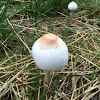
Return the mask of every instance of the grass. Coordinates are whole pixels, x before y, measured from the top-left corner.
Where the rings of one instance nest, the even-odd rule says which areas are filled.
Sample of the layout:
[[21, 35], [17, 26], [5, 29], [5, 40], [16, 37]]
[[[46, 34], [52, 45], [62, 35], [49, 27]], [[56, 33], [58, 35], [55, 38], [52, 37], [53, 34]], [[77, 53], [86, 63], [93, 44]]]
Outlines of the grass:
[[[33, 0], [22, 1], [18, 1], [12, 0], [7, 2], [2, 0], [0, 3], [0, 60], [0, 99], [3, 100], [99, 100], [100, 98], [100, 41], [100, 4], [99, 0], [84, 0], [84, 2], [81, 0], [76, 0], [79, 6], [80, 6], [78, 10], [74, 12], [71, 18], [69, 16], [69, 12], [67, 9], [68, 1], [62, 0], [47, 0], [47, 2], [44, 0], [33, 1]], [[48, 88], [45, 90], [44, 83], [44, 72], [37, 68], [31, 55], [31, 48], [34, 42], [45, 33], [53, 33], [57, 35], [63, 39], [67, 45], [69, 50], [69, 59], [68, 63], [62, 71], [56, 72], [51, 73], [52, 75], [51, 81]]]

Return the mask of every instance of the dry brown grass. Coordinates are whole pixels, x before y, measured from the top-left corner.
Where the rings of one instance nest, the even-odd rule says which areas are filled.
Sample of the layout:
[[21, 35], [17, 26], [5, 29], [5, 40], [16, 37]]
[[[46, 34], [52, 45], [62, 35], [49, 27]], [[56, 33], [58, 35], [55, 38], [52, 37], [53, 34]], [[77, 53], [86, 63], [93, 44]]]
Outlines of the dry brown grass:
[[[1, 61], [0, 68], [0, 92], [3, 97], [2, 100], [6, 100], [6, 98], [12, 100], [43, 100], [100, 100], [100, 20], [98, 19], [91, 19], [89, 14], [84, 9], [84, 11], [74, 14], [72, 18], [69, 18], [69, 16], [67, 16], [58, 12], [58, 13], [62, 15], [63, 17], [56, 18], [40, 19], [35, 24], [27, 15], [27, 18], [22, 17], [22, 20], [15, 20], [17, 19], [11, 20], [7, 19], [9, 23], [13, 29], [16, 35], [27, 49], [25, 49], [29, 52], [27, 54], [21, 53], [23, 52], [17, 53], [17, 48], [16, 51], [10, 50], [3, 42], [2, 44], [4, 48], [3, 48], [6, 54], [6, 59]], [[44, 89], [44, 84], [43, 86], [44, 78], [44, 73], [38, 69], [35, 65], [33, 60], [31, 56], [31, 47], [34, 41], [38, 38], [45, 33], [54, 33], [61, 37], [66, 43], [68, 45], [69, 51], [69, 61], [67, 65], [62, 71], [58, 72], [52, 73], [52, 76], [51, 81], [47, 90]], [[13, 54], [13, 56], [9, 56], [8, 52]], [[31, 38], [28, 38], [28, 36], [33, 37], [33, 41]], [[15, 29], [16, 27], [21, 29], [17, 30]]]

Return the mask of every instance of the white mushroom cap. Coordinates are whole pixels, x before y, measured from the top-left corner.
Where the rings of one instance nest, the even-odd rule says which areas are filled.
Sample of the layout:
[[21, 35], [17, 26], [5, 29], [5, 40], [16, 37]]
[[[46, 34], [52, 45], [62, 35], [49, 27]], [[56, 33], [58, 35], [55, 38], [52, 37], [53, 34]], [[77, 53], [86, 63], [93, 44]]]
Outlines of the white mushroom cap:
[[68, 9], [71, 10], [76, 10], [78, 7], [76, 3], [72, 1], [72, 3], [71, 1], [68, 5]]
[[68, 60], [68, 50], [67, 46], [63, 40], [59, 37], [53, 34], [47, 34], [43, 36], [36, 41], [35, 42], [32, 47], [32, 55], [37, 66], [38, 67], [43, 70], [48, 71], [57, 71], [63, 69], [66, 64], [67, 64]]

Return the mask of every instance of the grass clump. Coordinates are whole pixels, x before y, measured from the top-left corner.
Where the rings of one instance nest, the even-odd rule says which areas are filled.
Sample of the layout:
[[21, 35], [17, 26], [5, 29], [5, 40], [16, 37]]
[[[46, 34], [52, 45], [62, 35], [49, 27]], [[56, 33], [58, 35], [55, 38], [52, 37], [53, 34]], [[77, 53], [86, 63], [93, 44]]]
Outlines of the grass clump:
[[[0, 45], [1, 49], [0, 47], [0, 52], [3, 52], [4, 51], [2, 47], [3, 45], [4, 47], [4, 43], [7, 47], [11, 47], [11, 42], [10, 45], [8, 41], [7, 41], [12, 33], [12, 30], [10, 26], [7, 21], [7, 19], [9, 16], [9, 14], [7, 14], [7, 9], [6, 5], [4, 5], [0, 7]], [[1, 57], [0, 58], [2, 57], [2, 54], [0, 54]]]
[[53, 16], [57, 15], [57, 11], [63, 12], [61, 11], [65, 12], [67, 9], [68, 2], [72, 1], [70, 0], [67, 1], [63, 0], [33, 0], [35, 1], [31, 0], [30, 0], [28, 4], [24, 10], [25, 14], [27, 12], [28, 15], [34, 18], [46, 17]]

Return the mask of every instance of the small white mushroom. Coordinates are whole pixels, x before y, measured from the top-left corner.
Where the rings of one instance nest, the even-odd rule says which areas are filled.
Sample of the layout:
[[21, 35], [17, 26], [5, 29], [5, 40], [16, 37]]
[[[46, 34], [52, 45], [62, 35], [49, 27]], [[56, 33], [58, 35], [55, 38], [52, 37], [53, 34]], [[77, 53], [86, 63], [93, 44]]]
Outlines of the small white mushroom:
[[78, 8], [77, 3], [76, 3], [73, 1], [68, 4], [68, 8], [70, 11], [70, 16], [72, 16], [72, 11], [76, 10]]
[[71, 10], [76, 10], [78, 8], [77, 3], [76, 3], [73, 1], [68, 4], [68, 9]]
[[54, 34], [45, 34], [36, 41], [35, 42], [32, 47], [32, 55], [36, 64], [38, 68], [43, 69], [41, 70], [45, 71], [45, 79], [46, 83], [49, 83], [50, 79], [50, 71], [58, 71], [64, 68], [65, 64], [66, 65], [68, 61], [68, 50], [67, 46], [63, 40], [59, 37]]

